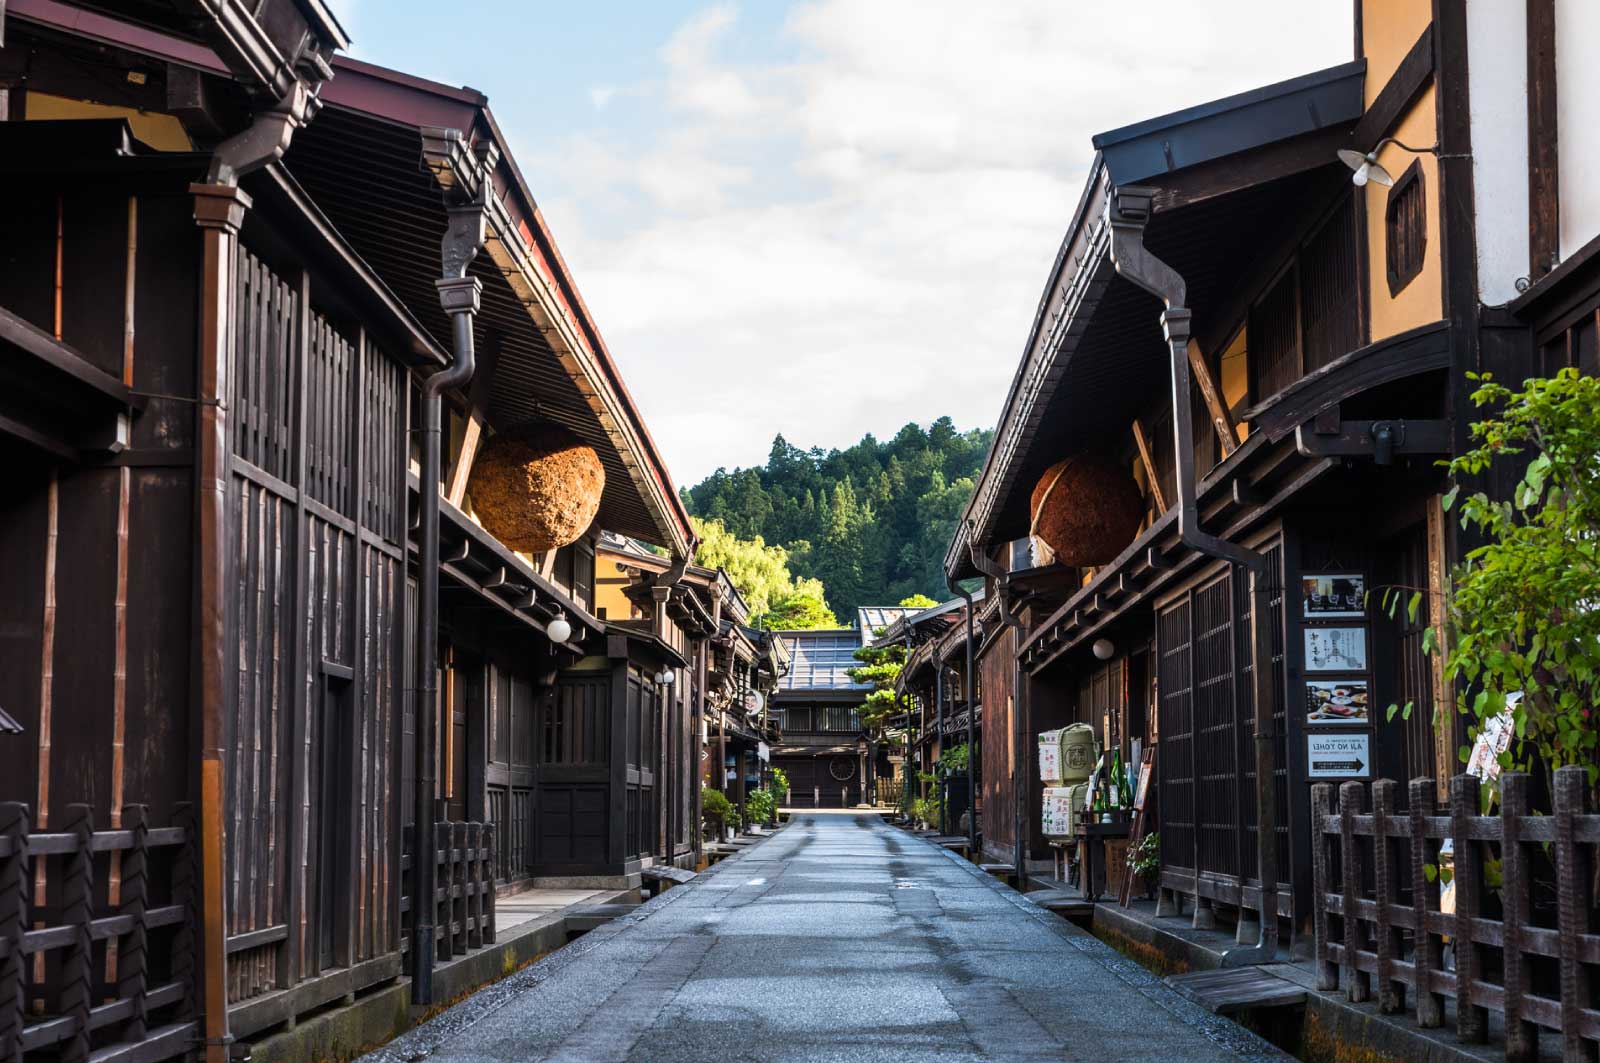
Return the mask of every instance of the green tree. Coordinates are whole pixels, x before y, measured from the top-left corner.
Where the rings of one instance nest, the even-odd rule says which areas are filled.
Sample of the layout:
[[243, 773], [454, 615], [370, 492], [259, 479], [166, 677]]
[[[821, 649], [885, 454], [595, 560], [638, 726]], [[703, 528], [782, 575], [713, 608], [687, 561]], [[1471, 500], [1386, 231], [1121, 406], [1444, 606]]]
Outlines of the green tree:
[[796, 581], [793, 591], [778, 600], [772, 609], [764, 618], [764, 625], [774, 630], [794, 630], [832, 628], [840, 626], [836, 616], [827, 604], [822, 583], [814, 578], [803, 578]]
[[[1553, 377], [1528, 380], [1516, 391], [1481, 376], [1472, 400], [1492, 414], [1471, 428], [1476, 447], [1448, 464], [1456, 483], [1445, 499], [1482, 541], [1455, 570], [1447, 608], [1446, 673], [1458, 681], [1460, 710], [1476, 719], [1469, 734], [1504, 711], [1511, 700], [1516, 742], [1501, 758], [1502, 767], [1528, 771], [1537, 765], [1548, 771], [1570, 764], [1586, 768], [1591, 788], [1600, 780], [1600, 729], [1593, 715], [1600, 701], [1600, 462], [1600, 380], [1568, 369]], [[1520, 477], [1505, 499], [1480, 491], [1461, 495], [1461, 480], [1502, 472], [1508, 466]], [[1423, 592], [1414, 589], [1406, 606], [1415, 615]], [[1438, 647], [1433, 630], [1428, 629], [1424, 646]], [[1463, 746], [1459, 754], [1465, 762], [1471, 749]]]

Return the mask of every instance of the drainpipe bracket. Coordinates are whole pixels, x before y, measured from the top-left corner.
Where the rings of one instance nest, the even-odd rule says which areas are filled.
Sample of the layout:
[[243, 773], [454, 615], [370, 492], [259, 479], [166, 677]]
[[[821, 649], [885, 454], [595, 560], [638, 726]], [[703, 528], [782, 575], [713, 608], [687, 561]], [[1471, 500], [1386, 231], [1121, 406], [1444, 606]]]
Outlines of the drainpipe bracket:
[[449, 277], [436, 280], [435, 285], [439, 293], [441, 307], [447, 314], [466, 313], [475, 314], [480, 310], [482, 283], [477, 277], [466, 276], [462, 277]]

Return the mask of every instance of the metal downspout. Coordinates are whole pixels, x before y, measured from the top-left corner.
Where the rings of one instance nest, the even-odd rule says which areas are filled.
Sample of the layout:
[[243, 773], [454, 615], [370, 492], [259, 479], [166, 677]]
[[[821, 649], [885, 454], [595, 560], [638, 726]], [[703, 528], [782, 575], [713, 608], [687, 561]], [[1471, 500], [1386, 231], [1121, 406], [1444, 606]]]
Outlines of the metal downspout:
[[226, 1063], [233, 1043], [228, 1010], [225, 900], [225, 707], [227, 703], [226, 591], [228, 486], [231, 462], [229, 407], [232, 396], [228, 350], [235, 324], [232, 319], [238, 234], [252, 199], [238, 187], [239, 180], [281, 158], [297, 129], [308, 119], [313, 97], [304, 84], [299, 83], [272, 109], [256, 114], [247, 128], [221, 142], [212, 154], [205, 181], [189, 185], [195, 200], [195, 219], [203, 235], [196, 415], [196, 579], [198, 598], [195, 693], [200, 736], [199, 825], [201, 911], [199, 1006], [204, 1034], [203, 1056], [208, 1063]]
[[1260, 936], [1257, 944], [1228, 950], [1221, 959], [1224, 967], [1276, 962], [1278, 932], [1275, 757], [1276, 727], [1272, 676], [1269, 568], [1266, 555], [1212, 535], [1201, 529], [1196, 500], [1190, 370], [1188, 356], [1191, 316], [1183, 277], [1144, 247], [1144, 229], [1150, 218], [1153, 189], [1125, 187], [1110, 190], [1105, 214], [1111, 231], [1110, 254], [1118, 274], [1163, 301], [1162, 326], [1170, 351], [1180, 542], [1203, 554], [1247, 569], [1251, 604], [1251, 659], [1255, 730], [1258, 873], [1260, 880]]
[[976, 758], [974, 727], [976, 708], [974, 701], [974, 632], [975, 624], [973, 595], [955, 579], [947, 576], [947, 586], [965, 601], [965, 660], [964, 693], [967, 715], [967, 762], [965, 771], [968, 794], [968, 853], [970, 858], [977, 859], [977, 824], [974, 762]]
[[440, 536], [439, 491], [441, 456], [441, 397], [444, 390], [462, 387], [471, 379], [475, 368], [474, 319], [480, 305], [481, 281], [467, 275], [468, 267], [484, 244], [489, 179], [483, 173], [472, 190], [447, 188], [448, 226], [441, 245], [442, 273], [436, 285], [442, 307], [452, 321], [454, 363], [428, 377], [421, 385], [418, 612], [416, 629], [415, 790], [412, 902], [413, 915], [411, 1004], [432, 1005], [435, 950], [435, 896], [437, 881], [435, 814], [435, 705], [437, 694], [439, 559]]

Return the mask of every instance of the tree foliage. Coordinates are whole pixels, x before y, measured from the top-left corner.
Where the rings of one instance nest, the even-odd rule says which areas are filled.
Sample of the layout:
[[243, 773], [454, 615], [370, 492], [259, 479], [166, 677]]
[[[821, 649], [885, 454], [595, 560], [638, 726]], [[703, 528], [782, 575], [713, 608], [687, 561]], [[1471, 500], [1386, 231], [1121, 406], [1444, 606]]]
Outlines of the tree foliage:
[[[1591, 787], [1600, 779], [1600, 728], [1591, 714], [1600, 703], [1600, 380], [1568, 369], [1550, 378], [1531, 379], [1516, 392], [1482, 375], [1472, 400], [1493, 413], [1471, 429], [1476, 446], [1448, 465], [1456, 483], [1444, 501], [1459, 512], [1463, 528], [1474, 530], [1484, 543], [1469, 552], [1455, 572], [1448, 609], [1447, 674], [1459, 682], [1461, 711], [1475, 718], [1472, 735], [1511, 702], [1516, 741], [1502, 758], [1502, 767], [1528, 770], [1536, 761], [1549, 771], [1572, 763], [1586, 768]], [[1481, 491], [1461, 495], [1461, 479], [1499, 471], [1507, 465], [1522, 471], [1507, 500]], [[1414, 594], [1408, 606], [1414, 613], [1420, 601]], [[1436, 647], [1431, 628], [1424, 642]]]
[[708, 521], [719, 521], [733, 537], [783, 548], [793, 576], [820, 580], [833, 607], [848, 616], [860, 605], [896, 601], [915, 593], [944, 598], [943, 556], [987, 451], [990, 431], [959, 431], [946, 416], [925, 429], [909, 423], [886, 443], [869, 434], [846, 450], [799, 449], [780, 435], [775, 437], [766, 466], [718, 471], [683, 494], [691, 512]]
[[[855, 683], [871, 683], [874, 689], [866, 696], [861, 712], [863, 721], [868, 727], [880, 726], [888, 719], [898, 713], [898, 702], [895, 691], [896, 683], [907, 659], [907, 648], [902, 642], [880, 645], [870, 644], [855, 650], [853, 656], [863, 664], [847, 669], [847, 674]], [[922, 595], [912, 595], [900, 600], [897, 604], [902, 607], [912, 609], [926, 608], [936, 603]], [[883, 628], [873, 631], [874, 638], [881, 638], [885, 632]]]
[[707, 568], [723, 568], [750, 608], [752, 625], [785, 630], [839, 626], [837, 620], [828, 606], [823, 586], [818, 580], [807, 578], [795, 579], [789, 569], [789, 552], [781, 546], [768, 545], [759, 534], [747, 540], [733, 535], [720, 520], [705, 520], [691, 517], [691, 522], [699, 540], [695, 562]]

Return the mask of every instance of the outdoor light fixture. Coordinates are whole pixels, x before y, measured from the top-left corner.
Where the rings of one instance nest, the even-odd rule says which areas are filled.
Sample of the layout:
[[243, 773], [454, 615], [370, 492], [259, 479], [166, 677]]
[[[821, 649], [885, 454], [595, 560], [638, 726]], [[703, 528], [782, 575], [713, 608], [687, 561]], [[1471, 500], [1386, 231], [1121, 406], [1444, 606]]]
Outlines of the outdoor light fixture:
[[675, 674], [669, 669], [664, 669], [655, 675], [655, 681], [659, 684], [665, 686], [671, 686], [675, 680]]
[[1094, 656], [1101, 661], [1111, 659], [1115, 653], [1115, 647], [1112, 641], [1106, 638], [1099, 638], [1094, 641], [1091, 648]]
[[572, 636], [572, 626], [562, 613], [558, 612], [546, 627], [546, 634], [554, 643], [564, 643]]
[[1370, 181], [1386, 186], [1393, 186], [1395, 179], [1378, 161], [1378, 154], [1385, 145], [1391, 143], [1405, 151], [1415, 154], [1432, 154], [1439, 158], [1468, 158], [1463, 154], [1441, 155], [1437, 144], [1424, 148], [1411, 147], [1392, 137], [1385, 137], [1376, 144], [1372, 150], [1364, 154], [1351, 149], [1339, 149], [1336, 154], [1353, 172], [1352, 181], [1355, 186], [1363, 187]]

